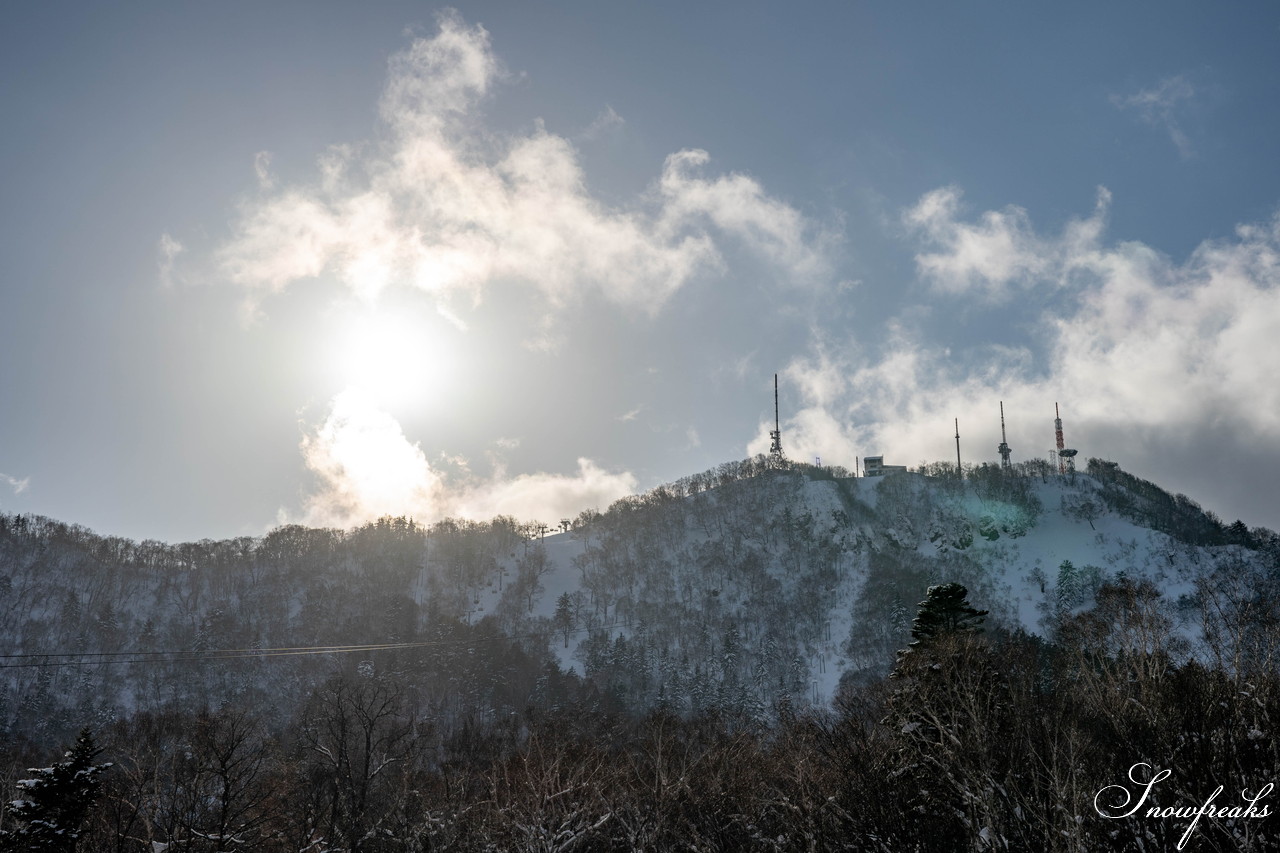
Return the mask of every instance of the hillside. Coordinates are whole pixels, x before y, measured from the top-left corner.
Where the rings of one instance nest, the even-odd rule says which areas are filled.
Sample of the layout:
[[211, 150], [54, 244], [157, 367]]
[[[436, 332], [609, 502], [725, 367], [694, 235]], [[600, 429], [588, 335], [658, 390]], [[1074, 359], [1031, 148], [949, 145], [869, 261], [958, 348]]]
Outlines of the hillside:
[[[724, 707], [766, 718], [779, 703], [828, 705], [844, 680], [882, 677], [909, 639], [910, 622], [928, 586], [946, 581], [962, 582], [993, 628], [1052, 636], [1062, 617], [1089, 609], [1102, 585], [1121, 579], [1152, 582], [1183, 653], [1205, 657], [1204, 634], [1221, 635], [1222, 606], [1204, 596], [1232, 593], [1246, 599], [1274, 582], [1280, 545], [1272, 532], [1225, 525], [1192, 503], [1094, 459], [1087, 472], [1062, 477], [1040, 465], [970, 469], [962, 479], [947, 465], [926, 466], [926, 472], [863, 479], [802, 465], [777, 469], [760, 457], [720, 467], [581, 516], [553, 534], [503, 517], [486, 523], [446, 521], [427, 527], [391, 518], [348, 532], [284, 526], [263, 537], [171, 545], [114, 539], [42, 518], [0, 516], [0, 669], [0, 730], [41, 742], [138, 712], [244, 704], [263, 708], [278, 725], [291, 718], [297, 703], [335, 670], [412, 671], [425, 702], [442, 709], [481, 708], [494, 715], [553, 700], [546, 687], [571, 671], [619, 707], [638, 711], [662, 705], [681, 713]], [[368, 648], [320, 653], [325, 646]]]
[[[43, 518], [0, 516], [0, 844], [3, 849], [40, 832], [95, 850], [292, 853], [703, 850], [763, 851], [1166, 850], [1259, 851], [1277, 849], [1266, 800], [1280, 756], [1280, 540], [1270, 531], [1225, 524], [1190, 501], [1094, 459], [1083, 474], [1060, 475], [1041, 464], [957, 470], [943, 464], [869, 480], [759, 457], [721, 467], [562, 523], [559, 532], [509, 519], [422, 525], [391, 517], [348, 532], [284, 526], [263, 537], [170, 545], [114, 539]], [[1163, 782], [1144, 813], [1121, 811], [1147, 778]], [[1218, 813], [1197, 811], [1218, 784]]]

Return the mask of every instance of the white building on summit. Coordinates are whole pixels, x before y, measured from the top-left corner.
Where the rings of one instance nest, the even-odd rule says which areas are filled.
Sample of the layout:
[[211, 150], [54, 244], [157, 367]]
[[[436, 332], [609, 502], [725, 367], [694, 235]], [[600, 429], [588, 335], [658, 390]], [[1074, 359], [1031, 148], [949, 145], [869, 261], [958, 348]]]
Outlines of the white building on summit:
[[881, 476], [894, 473], [907, 471], [907, 466], [899, 465], [886, 465], [883, 461], [883, 456], [870, 456], [863, 459], [863, 474], [867, 477]]

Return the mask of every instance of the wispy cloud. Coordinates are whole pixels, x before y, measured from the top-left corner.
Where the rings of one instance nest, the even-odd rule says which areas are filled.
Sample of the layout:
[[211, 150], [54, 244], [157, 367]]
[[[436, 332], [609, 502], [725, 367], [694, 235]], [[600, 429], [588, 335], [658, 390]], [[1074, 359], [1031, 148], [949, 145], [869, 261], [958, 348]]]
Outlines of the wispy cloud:
[[644, 407], [638, 406], [615, 418], [621, 422], [628, 422], [635, 421]]
[[0, 482], [3, 482], [10, 487], [15, 495], [24, 493], [29, 487], [30, 483], [29, 477], [19, 479], [19, 478], [6, 474], [0, 472]]
[[[766, 193], [757, 181], [742, 174], [707, 176], [708, 153], [684, 150], [668, 157], [654, 190], [625, 205], [611, 206], [592, 197], [572, 142], [539, 125], [525, 134], [503, 135], [486, 131], [479, 106], [503, 77], [502, 65], [491, 50], [488, 32], [446, 12], [434, 38], [416, 40], [392, 60], [380, 108], [382, 143], [333, 147], [321, 158], [319, 179], [312, 184], [276, 186], [263, 178], [263, 194], [245, 204], [220, 258], [227, 278], [245, 289], [253, 304], [300, 281], [330, 273], [366, 299], [393, 285], [413, 286], [441, 301], [460, 294], [477, 300], [493, 282], [519, 282], [535, 289], [551, 309], [586, 291], [595, 291], [620, 304], [652, 312], [695, 275], [724, 268], [719, 241], [729, 239], [784, 269], [788, 278], [811, 276], [823, 267], [829, 239], [790, 206]], [[597, 125], [616, 124], [620, 119], [609, 109]], [[260, 178], [267, 174], [261, 154], [255, 162]]]
[[264, 150], [256, 153], [254, 157], [254, 169], [258, 182], [259, 188], [263, 190], [270, 190], [274, 188], [275, 182], [274, 177], [270, 169], [273, 154], [269, 151]]
[[979, 295], [996, 302], [1010, 297], [1019, 289], [1049, 283], [1063, 283], [1071, 272], [1088, 258], [1104, 228], [1111, 195], [1105, 188], [1098, 187], [1095, 209], [1090, 217], [1070, 221], [1060, 236], [1048, 239], [1036, 233], [1025, 210], [1015, 206], [983, 213], [976, 222], [965, 221], [961, 215], [961, 190], [947, 186], [928, 193], [902, 217], [910, 230], [927, 248], [915, 256], [920, 274], [942, 293]]
[[625, 124], [624, 118], [615, 111], [612, 106], [606, 105], [605, 109], [600, 113], [582, 133], [582, 138], [589, 141], [596, 140], [621, 127]]
[[167, 288], [172, 286], [174, 282], [174, 268], [177, 257], [184, 251], [183, 245], [167, 233], [163, 233], [157, 245], [157, 263], [159, 279], [161, 286]]
[[1165, 130], [1181, 156], [1185, 159], [1193, 155], [1193, 148], [1179, 121], [1179, 114], [1197, 94], [1196, 88], [1183, 74], [1161, 80], [1156, 86], [1127, 95], [1111, 95], [1111, 102], [1120, 109], [1134, 112], [1147, 124]]

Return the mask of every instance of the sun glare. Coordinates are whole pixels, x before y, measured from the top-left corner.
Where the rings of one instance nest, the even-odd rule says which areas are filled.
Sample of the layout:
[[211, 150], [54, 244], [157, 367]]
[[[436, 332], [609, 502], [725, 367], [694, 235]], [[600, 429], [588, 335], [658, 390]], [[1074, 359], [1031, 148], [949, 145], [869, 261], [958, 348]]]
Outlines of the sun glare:
[[442, 338], [450, 333], [440, 330], [437, 324], [421, 324], [414, 317], [397, 314], [371, 312], [352, 316], [346, 326], [334, 351], [335, 370], [345, 385], [365, 392], [382, 405], [396, 407], [411, 406], [435, 396], [450, 383], [455, 371], [447, 347], [442, 344]]

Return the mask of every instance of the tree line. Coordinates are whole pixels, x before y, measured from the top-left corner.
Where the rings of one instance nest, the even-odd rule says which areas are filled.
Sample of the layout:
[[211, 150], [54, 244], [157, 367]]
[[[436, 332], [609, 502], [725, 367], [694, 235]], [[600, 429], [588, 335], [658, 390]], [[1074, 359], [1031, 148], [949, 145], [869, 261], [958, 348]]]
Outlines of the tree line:
[[[934, 586], [912, 619], [912, 643], [898, 653], [887, 678], [846, 684], [832, 710], [778, 706], [770, 722], [723, 707], [682, 715], [662, 706], [637, 714], [580, 678], [548, 668], [521, 709], [497, 715], [478, 702], [446, 727], [406, 672], [350, 668], [317, 687], [287, 725], [272, 729], [257, 712], [235, 707], [139, 715], [100, 729], [101, 759], [82, 765], [103, 768], [82, 776], [93, 797], [90, 807], [57, 813], [77, 823], [52, 846], [14, 846], [36, 815], [10, 807], [0, 828], [0, 850], [386, 852], [394, 851], [745, 850], [772, 851], [1173, 850], [1191, 827], [1188, 850], [1275, 850], [1280, 830], [1259, 811], [1280, 801], [1266, 792], [1280, 766], [1280, 680], [1275, 665], [1278, 613], [1254, 613], [1253, 627], [1270, 654], [1227, 669], [1183, 656], [1157, 590], [1140, 580], [1105, 584], [1093, 612], [1064, 616], [1050, 639], [987, 628], [958, 583]], [[1209, 799], [1223, 815], [1189, 816]], [[1126, 816], [1121, 791], [1144, 802]], [[35, 757], [11, 747], [5, 763]]]

